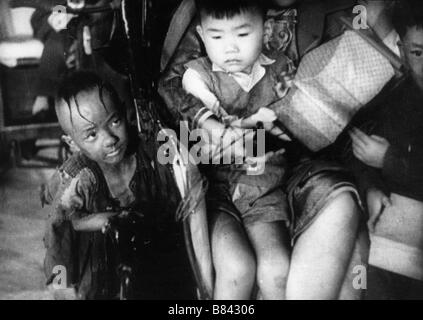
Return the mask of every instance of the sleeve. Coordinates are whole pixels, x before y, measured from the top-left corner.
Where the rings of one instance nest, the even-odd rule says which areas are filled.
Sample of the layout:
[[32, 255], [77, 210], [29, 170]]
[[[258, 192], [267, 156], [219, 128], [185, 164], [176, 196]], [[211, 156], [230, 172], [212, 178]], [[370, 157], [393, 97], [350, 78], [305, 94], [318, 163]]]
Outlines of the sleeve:
[[86, 215], [92, 210], [92, 203], [96, 190], [95, 186], [97, 185], [95, 177], [91, 170], [87, 169], [83, 169], [79, 174], [74, 177], [72, 177], [65, 172], [60, 172], [60, 178], [55, 174], [52, 178], [56, 180], [49, 184], [55, 186], [55, 190], [49, 190], [49, 193], [52, 199], [52, 211], [50, 217], [53, 223], [58, 224], [64, 221], [70, 221]]
[[359, 190], [362, 195], [366, 195], [367, 191], [372, 188], [378, 189], [382, 191], [386, 194], [390, 193], [384, 181], [381, 171], [377, 169], [369, 167], [362, 163], [358, 160], [353, 162], [353, 166], [356, 166], [354, 171], [358, 185]]
[[41, 9], [37, 9], [33, 14], [31, 18], [31, 25], [34, 31], [34, 37], [39, 39], [44, 42], [45, 42], [51, 32], [54, 32], [54, 30], [50, 25], [48, 22], [48, 19], [51, 13]]
[[391, 145], [388, 150], [384, 160], [384, 165], [382, 171], [383, 177], [396, 185], [414, 185], [419, 186], [423, 185], [423, 148], [408, 146], [408, 151], [395, 145]]
[[198, 22], [196, 19], [191, 24], [174, 55], [169, 65], [160, 78], [158, 90], [172, 115], [178, 121], [184, 120], [188, 122], [193, 129], [199, 126], [199, 120], [204, 121], [213, 114], [209, 110], [198, 98], [188, 93], [183, 89], [182, 79], [186, 69], [185, 64], [188, 62], [204, 56], [204, 52], [202, 46], [201, 41], [196, 33], [195, 28]]
[[[344, 132], [337, 142], [335, 148], [334, 152], [338, 154], [339, 159], [350, 170], [354, 177], [357, 184], [358, 189], [364, 200], [368, 189], [372, 188], [376, 188], [382, 191], [386, 194], [389, 194], [389, 191], [387, 187], [381, 171], [380, 169], [373, 168], [366, 165], [356, 158], [353, 153], [351, 139], [346, 130]], [[367, 127], [363, 125], [358, 127], [367, 132], [366, 128]]]
[[183, 77], [182, 81], [182, 85], [184, 89], [187, 93], [191, 94], [202, 102], [208, 109], [212, 111], [216, 109], [219, 105], [219, 101], [213, 92], [209, 88], [203, 77], [194, 69], [188, 68]]
[[66, 276], [68, 286], [75, 284], [78, 281], [77, 270], [78, 261], [74, 259], [77, 254], [77, 248], [75, 244], [77, 241], [77, 235], [72, 226], [71, 220], [80, 216], [89, 209], [89, 204], [95, 191], [93, 187], [95, 185], [94, 176], [89, 170], [83, 170], [78, 176], [72, 177], [62, 171], [56, 172], [49, 184], [49, 195], [52, 199], [52, 210], [47, 220], [45, 232], [43, 240], [46, 250], [44, 261], [44, 270], [47, 281], [47, 285], [51, 284], [55, 276], [55, 269], [59, 266], [65, 268], [67, 277]]

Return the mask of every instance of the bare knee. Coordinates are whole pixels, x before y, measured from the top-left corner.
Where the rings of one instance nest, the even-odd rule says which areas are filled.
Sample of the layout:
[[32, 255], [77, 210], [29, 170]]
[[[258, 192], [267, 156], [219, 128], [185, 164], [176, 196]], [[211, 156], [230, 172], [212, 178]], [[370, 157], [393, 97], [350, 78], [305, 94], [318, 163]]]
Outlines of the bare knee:
[[236, 286], [248, 282], [254, 281], [256, 274], [256, 263], [254, 258], [252, 255], [244, 254], [242, 255], [234, 255], [223, 257], [221, 261], [215, 263], [216, 275], [217, 281], [219, 281]]
[[286, 286], [289, 270], [289, 257], [270, 257], [259, 262], [257, 272], [257, 278], [258, 284], [262, 292], [270, 291], [275, 292], [275, 291], [284, 292], [286, 288]]

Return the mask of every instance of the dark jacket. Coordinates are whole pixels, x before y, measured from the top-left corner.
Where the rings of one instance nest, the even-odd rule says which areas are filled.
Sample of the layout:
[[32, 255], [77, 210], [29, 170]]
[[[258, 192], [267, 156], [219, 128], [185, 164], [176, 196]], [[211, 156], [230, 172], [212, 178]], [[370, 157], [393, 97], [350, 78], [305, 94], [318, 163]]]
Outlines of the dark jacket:
[[360, 189], [364, 193], [371, 187], [379, 188], [389, 194], [394, 193], [423, 202], [423, 91], [417, 87], [411, 78], [405, 78], [398, 86], [388, 93], [382, 101], [365, 111], [365, 115], [361, 114], [360, 123], [355, 123], [369, 134], [381, 136], [388, 140], [390, 145], [384, 160], [384, 164], [381, 170], [369, 167], [350, 156], [352, 168], [357, 178]]

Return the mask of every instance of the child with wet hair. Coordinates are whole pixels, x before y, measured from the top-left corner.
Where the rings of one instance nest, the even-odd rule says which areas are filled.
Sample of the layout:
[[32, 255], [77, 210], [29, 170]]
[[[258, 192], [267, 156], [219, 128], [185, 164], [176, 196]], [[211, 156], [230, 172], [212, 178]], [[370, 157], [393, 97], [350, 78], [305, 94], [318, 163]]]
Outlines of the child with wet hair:
[[[131, 130], [127, 122], [125, 109], [114, 89], [95, 74], [87, 71], [78, 71], [65, 78], [60, 87], [56, 100], [55, 107], [59, 122], [65, 133], [63, 139], [75, 152], [54, 175], [45, 194], [45, 202], [51, 204], [53, 209], [49, 217], [45, 243], [47, 250], [45, 261], [45, 272], [52, 283], [56, 265], [65, 267], [67, 279], [67, 286], [74, 288], [79, 299], [103, 299], [114, 298], [116, 293], [116, 283], [108, 268], [105, 256], [109, 252], [103, 233], [111, 218], [130, 211], [141, 212], [143, 217], [144, 230], [153, 230], [155, 221], [160, 220], [159, 213], [168, 212], [163, 204], [172, 204], [172, 198], [168, 195], [165, 202], [161, 196], [165, 189], [161, 183], [164, 177], [168, 177], [167, 186], [171, 187], [171, 179], [164, 167], [153, 167], [152, 161], [144, 150], [136, 135], [131, 135]], [[148, 238], [153, 235], [143, 235]]]

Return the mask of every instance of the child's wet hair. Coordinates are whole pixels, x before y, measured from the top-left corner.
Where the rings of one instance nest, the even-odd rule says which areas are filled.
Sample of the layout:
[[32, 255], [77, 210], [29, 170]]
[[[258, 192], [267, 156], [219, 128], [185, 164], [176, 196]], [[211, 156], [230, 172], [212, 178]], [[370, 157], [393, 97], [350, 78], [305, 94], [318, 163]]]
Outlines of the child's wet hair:
[[423, 0], [402, 0], [396, 2], [394, 9], [393, 16], [393, 21], [394, 27], [402, 40], [406, 34], [408, 29], [414, 27], [418, 28], [423, 30]]
[[266, 14], [266, 10], [265, 1], [253, 0], [195, 0], [197, 12], [199, 13], [200, 17], [206, 16], [210, 16], [217, 19], [229, 19], [235, 16], [245, 12], [249, 12], [258, 13], [264, 19]]
[[81, 70], [82, 71], [76, 71], [64, 77], [61, 82], [55, 100], [56, 112], [59, 112], [59, 108], [64, 108], [63, 103], [64, 101], [70, 113], [70, 120], [72, 124], [72, 111], [71, 102], [74, 101], [78, 113], [80, 117], [89, 122], [91, 122], [81, 114], [77, 97], [81, 92], [91, 92], [98, 89], [99, 98], [103, 107], [107, 112], [107, 107], [104, 101], [104, 93], [107, 92], [110, 96], [112, 101], [118, 109], [122, 106], [122, 104], [116, 91], [111, 84], [104, 80], [94, 72]]

